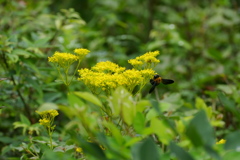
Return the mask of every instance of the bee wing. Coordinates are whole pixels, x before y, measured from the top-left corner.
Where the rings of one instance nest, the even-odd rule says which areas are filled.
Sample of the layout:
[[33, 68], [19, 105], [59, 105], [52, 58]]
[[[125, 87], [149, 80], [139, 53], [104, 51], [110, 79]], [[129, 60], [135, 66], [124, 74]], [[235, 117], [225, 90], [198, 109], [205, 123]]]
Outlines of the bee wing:
[[153, 86], [155, 82], [153, 79], [150, 79], [150, 82]]
[[150, 83], [153, 85], [149, 91], [149, 93], [153, 92], [156, 86], [158, 85], [156, 81], [152, 80], [152, 82], [150, 79]]
[[162, 83], [165, 85], [174, 83], [174, 81], [170, 79], [162, 79]]
[[149, 91], [149, 94], [153, 92], [156, 86], [154, 84]]

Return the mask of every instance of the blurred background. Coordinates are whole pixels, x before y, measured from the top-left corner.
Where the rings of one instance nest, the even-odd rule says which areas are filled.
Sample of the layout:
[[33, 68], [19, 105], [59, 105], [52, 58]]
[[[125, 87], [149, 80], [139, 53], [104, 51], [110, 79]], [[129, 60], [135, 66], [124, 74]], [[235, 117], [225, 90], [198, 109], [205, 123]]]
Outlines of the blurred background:
[[[190, 0], [132, 0], [128, 1], [116, 0], [106, 0], [102, 1], [96, 0], [43, 0], [39, 1], [31, 0], [0, 0], [0, 82], [0, 116], [1, 120], [0, 127], [0, 145], [10, 143], [11, 139], [5, 138], [22, 131], [8, 126], [19, 119], [19, 113], [26, 115], [32, 123], [36, 122], [34, 111], [45, 102], [66, 103], [66, 87], [62, 84], [55, 81], [59, 77], [56, 71], [48, 61], [48, 57], [53, 55], [55, 51], [73, 53], [74, 48], [86, 48], [91, 51], [81, 64], [81, 67], [90, 68], [98, 62], [109, 60], [127, 68], [131, 68], [127, 60], [151, 51], [160, 50], [159, 58], [161, 62], [155, 69], [162, 77], [172, 79], [176, 82], [172, 85], [158, 87], [160, 99], [166, 94], [173, 94], [183, 101], [182, 105], [189, 106], [194, 103], [196, 97], [202, 97], [207, 104], [216, 108], [221, 112], [222, 108], [218, 101], [217, 91], [223, 91], [230, 102], [239, 106], [240, 81], [240, 0], [204, 0], [200, 1]], [[235, 121], [231, 114], [224, 111], [226, 122], [226, 127], [233, 131], [237, 126], [239, 122]], [[71, 86], [71, 90], [83, 91], [88, 89], [81, 83], [77, 81]], [[143, 95], [147, 95], [150, 84], [144, 88]], [[155, 99], [155, 94], [147, 96]]]

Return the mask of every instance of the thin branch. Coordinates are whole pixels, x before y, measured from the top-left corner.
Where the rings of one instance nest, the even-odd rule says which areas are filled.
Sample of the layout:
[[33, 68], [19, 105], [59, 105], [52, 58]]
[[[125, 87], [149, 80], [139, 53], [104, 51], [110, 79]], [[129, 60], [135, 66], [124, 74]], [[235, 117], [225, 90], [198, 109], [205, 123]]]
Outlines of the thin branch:
[[[31, 118], [30, 106], [28, 105], [23, 97], [23, 95], [22, 95], [19, 87], [16, 87], [16, 89], [17, 93], [21, 100], [24, 106], [24, 109], [26, 114], [29, 119]], [[9, 69], [9, 63], [8, 65], [7, 60], [4, 53], [2, 53], [3, 62], [6, 68], [6, 70]], [[14, 86], [17, 86], [14, 76], [10, 73], [9, 72], [10, 78], [10, 79], [13, 83]]]

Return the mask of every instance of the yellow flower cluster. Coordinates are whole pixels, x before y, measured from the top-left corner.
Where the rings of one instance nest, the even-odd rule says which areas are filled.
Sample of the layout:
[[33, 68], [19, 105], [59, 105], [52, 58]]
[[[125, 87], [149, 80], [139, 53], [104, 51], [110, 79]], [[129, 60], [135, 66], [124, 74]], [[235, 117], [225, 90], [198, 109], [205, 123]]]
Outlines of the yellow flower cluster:
[[63, 68], [65, 68], [69, 66], [76, 61], [78, 61], [79, 57], [70, 53], [65, 53], [55, 52], [53, 56], [52, 57], [48, 57], [49, 62], [50, 62], [54, 63]]
[[86, 49], [82, 48], [78, 48], [80, 49], [75, 49], [74, 51], [80, 59], [83, 59], [90, 51]]
[[50, 125], [50, 121], [48, 119], [44, 118], [42, 119], [41, 120], [40, 118], [39, 123], [44, 126], [49, 126]]
[[127, 70], [123, 67], [121, 67], [114, 63], [108, 61], [104, 62], [100, 62], [90, 69], [84, 69], [78, 70], [80, 76], [79, 80], [84, 82], [84, 84], [90, 88], [92, 92], [97, 94], [101, 92], [101, 91], [105, 91], [107, 92], [117, 88], [119, 86], [123, 86], [131, 92], [132, 92], [134, 88], [138, 85], [145, 85], [149, 80], [155, 73], [152, 69], [138, 70], [135, 69]]
[[121, 67], [118, 65], [112, 62], [108, 61], [104, 62], [101, 62], [97, 63], [93, 68], [92, 66], [92, 70], [98, 72], [110, 73], [111, 74], [116, 73], [120, 73], [124, 71], [125, 69], [125, 67]]
[[36, 111], [41, 117], [41, 119], [39, 121], [40, 124], [44, 126], [49, 127], [51, 126], [55, 117], [59, 114], [57, 110], [54, 110], [53, 109], [44, 111], [39, 112], [41, 111]]
[[217, 142], [215, 143], [218, 144], [223, 144], [227, 141], [223, 139], [222, 139]]
[[78, 147], [76, 148], [76, 152], [80, 153], [84, 153], [83, 152], [82, 148]]
[[134, 59], [132, 59], [128, 60], [128, 64], [129, 62], [134, 68], [138, 68], [138, 69], [140, 68], [149, 69], [153, 67], [158, 63], [161, 61], [157, 59], [156, 56], [159, 55], [159, 51], [155, 51], [153, 52], [148, 52], [141, 56], [137, 57]]
[[69, 53], [63, 53], [56, 51], [52, 57], [48, 57], [49, 62], [50, 62], [54, 63], [63, 68], [67, 68], [68, 67], [73, 63], [76, 61], [81, 61], [90, 51], [86, 49], [82, 48], [78, 48], [80, 49], [76, 49], [73, 51], [77, 54], [76, 55]]

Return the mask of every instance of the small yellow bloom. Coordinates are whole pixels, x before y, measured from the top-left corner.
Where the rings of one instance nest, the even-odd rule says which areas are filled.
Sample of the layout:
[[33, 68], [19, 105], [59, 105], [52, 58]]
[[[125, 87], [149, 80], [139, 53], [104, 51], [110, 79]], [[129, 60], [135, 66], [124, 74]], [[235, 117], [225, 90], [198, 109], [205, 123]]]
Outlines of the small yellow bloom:
[[223, 144], [227, 141], [224, 139], [222, 139], [217, 142], [215, 143], [218, 144]]
[[129, 63], [134, 66], [139, 66], [143, 65], [143, 62], [135, 59], [131, 59], [127, 61], [129, 62], [127, 63]]
[[50, 124], [50, 120], [49, 120], [45, 118], [39, 120], [40, 125], [47, 126]]
[[139, 67], [141, 67], [145, 69], [149, 69], [153, 67], [158, 63], [161, 61], [157, 59], [156, 56], [159, 55], [159, 51], [155, 51], [153, 52], [148, 52], [141, 56], [137, 57], [134, 59], [129, 60], [128, 63], [129, 63], [133, 66], [135, 67], [133, 68], [139, 69]]
[[80, 153], [84, 153], [83, 152], [82, 148], [78, 147], [76, 148], [76, 152]]
[[87, 55], [90, 51], [86, 49], [82, 48], [78, 48], [80, 49], [75, 49], [74, 51], [80, 59], [81, 59]]
[[154, 70], [150, 69], [143, 69], [145, 70], [140, 70], [141, 75], [147, 79], [150, 79], [151, 78], [156, 74]]
[[121, 67], [118, 65], [112, 62], [108, 61], [104, 62], [101, 62], [97, 63], [94, 67], [90, 68], [94, 71], [98, 72], [111, 73], [109, 74], [116, 73], [120, 73], [124, 71], [125, 69], [125, 67]]
[[48, 57], [49, 62], [50, 62], [54, 63], [63, 68], [69, 67], [71, 64], [79, 59], [79, 57], [70, 53], [65, 53], [55, 52], [53, 56], [52, 57]]
[[50, 110], [49, 109], [49, 113], [52, 117], [56, 117], [58, 115], [58, 111], [54, 109]]

